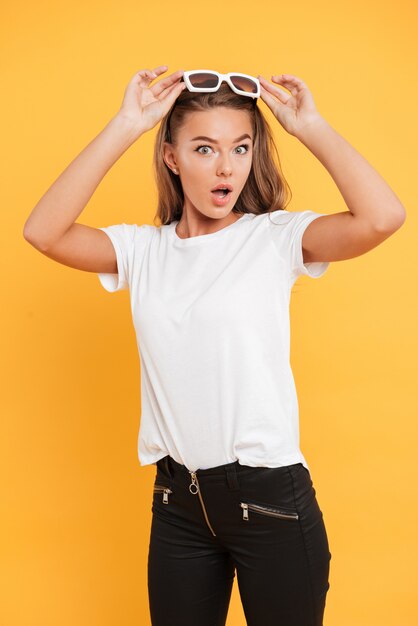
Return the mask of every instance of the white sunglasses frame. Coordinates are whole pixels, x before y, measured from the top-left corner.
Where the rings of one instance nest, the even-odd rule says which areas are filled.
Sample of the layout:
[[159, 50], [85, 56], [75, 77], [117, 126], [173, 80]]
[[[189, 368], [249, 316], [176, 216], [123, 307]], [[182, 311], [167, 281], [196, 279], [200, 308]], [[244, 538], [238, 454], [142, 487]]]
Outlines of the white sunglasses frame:
[[[226, 74], [223, 74], [213, 70], [203, 69], [198, 70], [192, 70], [183, 72], [183, 78], [188, 90], [192, 92], [214, 92], [218, 90], [224, 79], [232, 90], [239, 95], [247, 96], [256, 99], [260, 97], [261, 90], [259, 80], [255, 77], [247, 74], [236, 72], [230, 72]], [[202, 88], [194, 87], [191, 83], [189, 77], [191, 74], [200, 73], [202, 72], [208, 72], [217, 76], [220, 80], [218, 86], [211, 88]], [[236, 88], [233, 84], [230, 77], [231, 75], [247, 78], [249, 78], [255, 82], [257, 86], [257, 92], [255, 93], [243, 92]]]

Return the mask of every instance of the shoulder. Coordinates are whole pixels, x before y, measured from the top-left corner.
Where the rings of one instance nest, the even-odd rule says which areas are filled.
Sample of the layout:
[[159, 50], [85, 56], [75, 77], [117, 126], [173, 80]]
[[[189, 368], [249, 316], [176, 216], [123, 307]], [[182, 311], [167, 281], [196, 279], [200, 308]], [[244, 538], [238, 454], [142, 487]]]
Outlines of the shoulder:
[[143, 247], [144, 243], [151, 240], [156, 227], [148, 224], [124, 223], [124, 222], [99, 228], [106, 233], [114, 244], [119, 246], [121, 249], [129, 251], [139, 246]]
[[300, 211], [289, 211], [285, 209], [279, 209], [281, 210], [271, 211], [266, 214], [269, 221], [275, 224], [292, 224], [297, 223], [306, 219], [308, 215], [314, 213], [310, 210]]
[[305, 230], [309, 223], [317, 218], [322, 216], [323, 214], [310, 210], [298, 211], [288, 211], [284, 209], [271, 212], [268, 214], [269, 224], [274, 226], [278, 225], [284, 227], [278, 231], [289, 232], [296, 232], [300, 230]]

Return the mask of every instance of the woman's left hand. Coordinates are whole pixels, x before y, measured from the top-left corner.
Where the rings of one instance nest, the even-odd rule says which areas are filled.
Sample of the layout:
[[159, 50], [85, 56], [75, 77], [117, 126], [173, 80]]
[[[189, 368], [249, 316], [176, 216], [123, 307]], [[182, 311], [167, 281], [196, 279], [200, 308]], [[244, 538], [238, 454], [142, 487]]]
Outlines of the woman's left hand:
[[271, 110], [278, 121], [288, 133], [297, 137], [305, 128], [313, 123], [319, 122], [323, 119], [316, 108], [313, 97], [308, 87], [301, 79], [295, 76], [286, 74], [276, 76], [272, 76], [272, 80], [276, 83], [286, 88], [290, 94], [270, 83], [260, 75], [257, 76], [260, 82], [261, 90], [260, 96]]

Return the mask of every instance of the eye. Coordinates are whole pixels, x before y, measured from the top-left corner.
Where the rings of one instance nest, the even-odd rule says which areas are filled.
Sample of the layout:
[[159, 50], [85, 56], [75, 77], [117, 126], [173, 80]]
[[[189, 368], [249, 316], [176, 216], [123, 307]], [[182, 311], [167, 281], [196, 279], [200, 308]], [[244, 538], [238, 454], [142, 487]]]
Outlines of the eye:
[[[240, 148], [244, 147], [246, 150], [246, 152], [241, 152], [238, 154], [246, 154], [247, 151], [248, 153], [249, 148], [249, 144], [242, 144], [236, 148]], [[200, 151], [201, 148], [210, 148], [209, 146], [205, 145], [200, 145], [194, 150], [196, 151]], [[202, 154], [206, 154], [208, 153], [204, 153], [200, 152]]]
[[[208, 148], [210, 147], [205, 145], [202, 145], [198, 146], [195, 150], [195, 151], [199, 151], [201, 147], [202, 148]], [[201, 154], [203, 154], [202, 152]], [[207, 154], [206, 152], [205, 154]]]
[[249, 144], [243, 144], [240, 146], [238, 146], [238, 148], [243, 147], [247, 150], [246, 151], [245, 153], [240, 153], [242, 154], [246, 154], [247, 151], [248, 153], [249, 148]]

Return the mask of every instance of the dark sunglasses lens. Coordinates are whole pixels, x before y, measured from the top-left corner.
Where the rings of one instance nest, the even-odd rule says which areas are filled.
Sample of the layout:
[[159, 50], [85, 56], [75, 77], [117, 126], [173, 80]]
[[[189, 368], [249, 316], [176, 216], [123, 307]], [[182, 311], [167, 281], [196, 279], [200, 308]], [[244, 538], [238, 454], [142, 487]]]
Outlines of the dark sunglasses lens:
[[201, 73], [196, 73], [189, 76], [189, 79], [193, 87], [200, 88], [215, 88], [218, 84], [219, 80], [218, 75], [207, 72]]
[[230, 78], [234, 86], [244, 92], [249, 93], [257, 93], [257, 85], [254, 80], [245, 77], [232, 75]]

